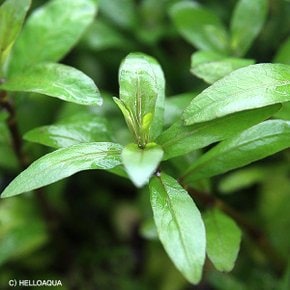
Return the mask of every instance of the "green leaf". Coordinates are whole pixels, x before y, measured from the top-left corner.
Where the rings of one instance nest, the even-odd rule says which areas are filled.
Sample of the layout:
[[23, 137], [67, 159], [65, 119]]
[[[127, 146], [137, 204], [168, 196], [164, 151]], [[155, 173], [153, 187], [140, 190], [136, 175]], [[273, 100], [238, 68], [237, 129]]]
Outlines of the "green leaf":
[[31, 0], [6, 0], [0, 7], [0, 75], [1, 75], [4, 64], [8, 56], [21, 29], [27, 12], [31, 4]]
[[205, 252], [206, 242], [204, 225], [199, 211], [192, 199], [188, 194], [178, 183], [175, 179], [163, 173], [158, 176], [153, 177], [149, 184], [150, 192], [150, 196], [155, 222], [159, 237], [167, 253], [174, 263], [177, 268], [186, 278], [190, 283], [197, 284], [201, 278], [203, 265], [205, 260]]
[[87, 113], [83, 113], [75, 115], [73, 120], [69, 119], [68, 121], [60, 123], [55, 125], [45, 126], [39, 127], [31, 130], [24, 135], [24, 139], [31, 142], [35, 142], [41, 144], [55, 148], [59, 148], [68, 147], [80, 143], [99, 141], [112, 141], [109, 135], [106, 119], [103, 117]]
[[205, 224], [206, 232], [206, 251], [209, 258], [217, 270], [221, 271], [230, 272], [233, 268], [239, 251], [241, 239], [241, 232], [239, 228], [233, 220], [229, 217], [217, 209], [207, 211], [203, 216], [203, 219]]
[[260, 32], [263, 27], [267, 15], [268, 9], [268, 0], [240, 0], [236, 6], [233, 15], [231, 22], [231, 47], [234, 54], [238, 56], [243, 56], [247, 52], [250, 47], [252, 43]]
[[204, 8], [196, 3], [188, 1], [182, 1], [173, 5], [170, 10], [170, 15], [175, 25], [182, 36], [189, 42], [197, 48], [203, 50], [210, 50], [220, 52], [227, 52], [228, 48], [228, 38], [226, 30], [217, 15], [210, 11]]
[[123, 164], [129, 176], [132, 181], [137, 187], [141, 187], [146, 184], [153, 173], [154, 173], [163, 157], [163, 151], [161, 147], [154, 143], [150, 143], [143, 149], [139, 148], [137, 144], [130, 144], [126, 146], [123, 150], [121, 155]]
[[0, 87], [2, 89], [9, 91], [31, 92], [44, 94], [49, 96], [58, 98], [70, 102], [72, 102], [83, 105], [91, 105], [95, 104], [100, 105], [103, 103], [98, 89], [91, 78], [90, 78], [80, 71], [74, 68], [65, 65], [52, 63], [42, 63], [31, 67], [24, 71], [12, 76], [13, 77], [7, 79]]
[[255, 63], [255, 61], [250, 59], [245, 59], [229, 57], [210, 51], [200, 51], [193, 54], [191, 58], [191, 73], [202, 79], [207, 83], [211, 84], [222, 78], [230, 73], [235, 70]]
[[39, 62], [56, 62], [63, 58], [78, 41], [86, 29], [92, 22], [94, 18], [96, 10], [96, 5], [90, 0], [54, 0], [49, 2], [33, 12], [29, 18], [16, 44], [10, 65], [9, 72], [13, 73], [17, 73], [23, 69]]
[[0, 234], [1, 239], [0, 248], [0, 264], [1, 266], [6, 262], [13, 259], [17, 259], [19, 256], [23, 257], [32, 253], [44, 245], [48, 240], [48, 235], [46, 226], [42, 218], [36, 203], [33, 199], [22, 198], [18, 199], [7, 199], [1, 201], [0, 212], [0, 225], [1, 223]]
[[203, 122], [219, 118], [226, 115], [245, 110], [263, 107], [268, 105], [290, 101], [290, 66], [281, 64], [257, 64], [236, 70], [227, 76], [213, 84], [192, 100], [190, 104], [185, 110], [183, 116], [186, 125]]
[[255, 167], [245, 168], [235, 171], [223, 178], [219, 184], [219, 191], [226, 194], [235, 192], [236, 191], [249, 187], [256, 183], [261, 181], [264, 179], [267, 172], [266, 168], [262, 167], [256, 167], [258, 166]]
[[[116, 99], [115, 100], [124, 114], [128, 126], [135, 138], [136, 142], [143, 148], [149, 141], [153, 141], [161, 132], [163, 125], [163, 119], [165, 91], [165, 82], [163, 73], [161, 67], [152, 57], [139, 53], [131, 53], [125, 58], [120, 67], [119, 73], [120, 95], [120, 100]], [[152, 122], [148, 122], [150, 118], [148, 114], [152, 114]], [[146, 126], [143, 126], [145, 120]]]
[[267, 107], [245, 111], [240, 112], [214, 120], [193, 125], [185, 126], [181, 120], [176, 122], [169, 128], [161, 134], [157, 141], [162, 147], [164, 151], [164, 159], [167, 159], [186, 154], [194, 150], [202, 148], [215, 142], [223, 140], [232, 136], [270, 117], [281, 108], [281, 104], [275, 104]]
[[290, 36], [281, 46], [275, 56], [274, 61], [274, 62], [287, 64], [290, 65]]
[[90, 143], [84, 143], [65, 148], [59, 149], [42, 157], [34, 162], [11, 182], [2, 193], [1, 197], [9, 197], [33, 190], [55, 182], [70, 176], [80, 171], [96, 169], [111, 169], [121, 164], [121, 154], [122, 146], [120, 145], [108, 142], [92, 142]]
[[220, 174], [236, 168], [241, 167], [290, 147], [290, 121], [274, 120], [269, 120], [252, 127], [233, 137], [222, 142], [201, 156], [199, 160], [188, 169], [183, 177], [185, 183], [187, 179], [195, 180]]

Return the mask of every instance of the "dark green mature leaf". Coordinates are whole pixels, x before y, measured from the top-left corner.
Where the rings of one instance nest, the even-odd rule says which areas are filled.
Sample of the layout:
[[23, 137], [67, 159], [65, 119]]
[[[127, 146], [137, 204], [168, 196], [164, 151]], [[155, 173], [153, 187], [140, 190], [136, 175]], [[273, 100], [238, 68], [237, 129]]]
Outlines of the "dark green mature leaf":
[[268, 0], [240, 0], [237, 5], [234, 11], [233, 17], [231, 21], [231, 46], [232, 50], [235, 55], [240, 56], [244, 55], [248, 50], [254, 40], [260, 32], [264, 24], [267, 15], [268, 9]]
[[282, 45], [279, 49], [276, 55], [275, 54], [274, 62], [287, 64], [290, 65], [290, 36]]
[[206, 9], [196, 3], [189, 1], [182, 1], [173, 5], [170, 10], [170, 15], [175, 25], [182, 36], [189, 42], [197, 48], [203, 50], [210, 50], [220, 52], [227, 52], [228, 48], [228, 38], [227, 33], [222, 23], [217, 15]]
[[239, 250], [240, 246], [241, 238], [241, 232], [239, 228], [233, 220], [229, 217], [217, 209], [207, 211], [203, 216], [203, 219], [205, 224], [206, 232], [206, 251], [209, 258], [217, 270], [229, 272], [233, 269]]
[[167, 253], [173, 261], [176, 266], [186, 278], [190, 282], [195, 284], [199, 282], [201, 278], [203, 265], [205, 258], [205, 250], [206, 242], [204, 225], [199, 211], [192, 199], [188, 194], [178, 183], [175, 179], [163, 173], [153, 178], [149, 183], [151, 203], [159, 237]]
[[99, 141], [112, 141], [109, 135], [106, 118], [87, 113], [85, 114], [82, 113], [75, 116], [74, 120], [69, 120], [66, 122], [61, 122], [63, 123], [48, 126], [44, 126], [33, 129], [25, 134], [24, 137], [25, 140], [42, 144], [48, 146], [56, 148], [60, 148], [67, 147], [80, 143]]
[[31, 4], [31, 0], [7, 0], [0, 6], [0, 75], [1, 73], [2, 67], [4, 64], [22, 27], [26, 14]]
[[208, 121], [230, 114], [244, 110], [258, 108], [277, 103], [281, 103], [290, 101], [290, 66], [281, 64], [256, 64], [235, 71], [212, 85], [192, 100], [190, 104], [185, 110], [183, 116], [186, 125]]
[[240, 112], [214, 120], [189, 126], [185, 126], [181, 120], [176, 122], [168, 129], [161, 134], [157, 141], [162, 147], [165, 154], [163, 159], [167, 159], [182, 155], [198, 149], [202, 148], [215, 142], [223, 140], [232, 136], [270, 117], [281, 108], [281, 104], [275, 104], [267, 107], [245, 111]]
[[141, 187], [146, 184], [153, 173], [154, 173], [163, 157], [163, 152], [162, 148], [158, 145], [154, 143], [150, 143], [143, 149], [139, 148], [137, 144], [130, 144], [126, 146], [123, 150], [121, 155], [123, 164], [129, 176], [132, 181], [137, 187]]
[[255, 63], [255, 61], [250, 59], [245, 59], [229, 57], [210, 51], [200, 51], [193, 54], [191, 58], [191, 72], [198, 77], [201, 78], [208, 83], [211, 84], [227, 75], [233, 71], [240, 68], [250, 65]]
[[12, 59], [11, 60], [9, 72], [16, 73], [23, 69], [39, 62], [50, 61], [54, 62], [60, 60], [78, 41], [83, 33], [93, 20], [96, 12], [96, 5], [90, 0], [53, 0], [33, 12], [29, 18], [16, 44]]
[[65, 148], [59, 149], [42, 157], [34, 162], [11, 182], [2, 193], [1, 197], [8, 197], [16, 195], [42, 187], [70, 176], [80, 171], [96, 169], [111, 169], [121, 164], [121, 153], [122, 147], [121, 145], [108, 142], [92, 142], [90, 143], [84, 143]]
[[61, 99], [70, 102], [72, 102], [83, 105], [91, 105], [95, 104], [102, 105], [102, 100], [100, 94], [93, 80], [80, 71], [74, 68], [65, 65], [52, 63], [41, 63], [33, 66], [19, 73], [14, 75], [1, 85], [0, 88], [9, 91], [34, 92], [43, 94]]
[[115, 99], [124, 115], [129, 128], [134, 136], [137, 143], [143, 146], [149, 141], [153, 141], [161, 132], [163, 124], [163, 119], [165, 92], [165, 82], [163, 73], [161, 68], [157, 61], [151, 57], [140, 53], [131, 53], [125, 58], [120, 67], [119, 73], [120, 95], [120, 100]]
[[253, 162], [271, 155], [284, 149], [290, 147], [290, 121], [274, 120], [269, 120], [254, 126], [235, 136], [222, 142], [200, 157], [200, 159], [189, 168], [183, 177], [186, 183], [186, 179], [196, 180], [202, 178], [214, 176], [228, 171], [237, 168], [241, 167]]

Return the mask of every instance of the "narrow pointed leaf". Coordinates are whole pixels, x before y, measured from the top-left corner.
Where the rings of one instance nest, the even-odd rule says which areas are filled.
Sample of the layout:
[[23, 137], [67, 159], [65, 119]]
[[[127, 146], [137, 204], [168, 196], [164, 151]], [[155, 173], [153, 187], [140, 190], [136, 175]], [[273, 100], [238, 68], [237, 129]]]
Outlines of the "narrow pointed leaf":
[[52, 63], [41, 64], [35, 65], [24, 71], [12, 76], [4, 83], [0, 85], [0, 89], [11, 91], [30, 92], [39, 93], [58, 98], [66, 101], [84, 105], [94, 105], [92, 104], [102, 105], [102, 100], [99, 91], [93, 80], [80, 71], [74, 68], [65, 65]]
[[177, 268], [185, 277], [191, 283], [196, 284], [200, 281], [205, 257], [205, 250], [206, 242], [204, 225], [199, 211], [192, 199], [188, 194], [178, 183], [175, 179], [161, 172], [160, 176], [155, 177], [151, 180], [149, 185], [150, 191], [150, 196], [155, 222], [159, 237], [167, 253], [174, 263]]
[[[163, 123], [164, 102], [165, 96], [165, 82], [163, 73], [161, 68], [157, 61], [151, 57], [140, 53], [131, 53], [125, 58], [120, 67], [119, 73], [120, 95], [120, 99], [130, 113], [131, 122], [133, 122], [134, 130], [133, 135], [137, 134], [137, 138], [141, 139], [141, 142], [146, 143], [146, 141], [153, 141], [160, 133], [162, 129]], [[152, 114], [152, 122], [147, 130], [142, 129], [144, 118], [147, 114]]]
[[206, 212], [203, 216], [204, 224], [205, 222], [207, 244], [206, 245], [206, 251], [209, 258], [217, 270], [221, 271], [230, 272], [233, 268], [239, 251], [241, 239], [241, 231], [234, 221], [229, 217], [217, 209], [213, 209]]
[[187, 179], [194, 180], [202, 178], [214, 176], [228, 171], [237, 168], [241, 167], [290, 147], [290, 121], [274, 120], [269, 120], [254, 126], [235, 136], [222, 142], [210, 150], [202, 156], [186, 172], [184, 176], [185, 182]]
[[247, 52], [251, 45], [254, 40], [260, 32], [264, 24], [267, 15], [268, 9], [268, 0], [240, 0], [236, 6], [233, 15], [231, 22], [231, 48], [235, 55], [239, 56], [243, 56]]
[[27, 12], [30, 6], [32, 0], [6, 0], [0, 7], [0, 71], [8, 56], [21, 29]]
[[232, 136], [268, 118], [278, 111], [281, 107], [281, 104], [277, 104], [262, 108], [240, 112], [214, 120], [188, 126], [185, 126], [182, 121], [178, 121], [171, 126], [171, 127], [161, 134], [157, 141], [162, 147], [164, 151], [164, 159], [167, 159], [182, 155], [209, 145], [215, 142], [223, 140]]
[[153, 173], [154, 173], [163, 157], [163, 151], [161, 147], [156, 144], [150, 143], [143, 149], [139, 148], [137, 144], [130, 144], [125, 147], [122, 152], [122, 161], [129, 176], [132, 181], [137, 187], [141, 187], [146, 184]]
[[27, 21], [23, 30], [16, 44], [9, 70], [12, 73], [17, 73], [18, 71], [37, 63], [47, 61], [56, 62], [63, 58], [78, 41], [83, 33], [92, 22], [94, 18], [96, 10], [96, 5], [90, 0], [53, 0], [34, 11]]
[[89, 143], [84, 143], [65, 148], [59, 149], [42, 157], [34, 162], [25, 170], [16, 177], [6, 188], [0, 197], [8, 197], [16, 195], [42, 187], [70, 176], [80, 171], [96, 169], [111, 169], [121, 164], [121, 154], [122, 146], [117, 144], [106, 142], [93, 142]]
[[190, 104], [185, 110], [183, 115], [186, 125], [203, 122], [211, 120], [240, 111], [262, 107], [277, 103], [281, 103], [290, 101], [290, 66], [282, 64], [257, 64], [236, 70], [227, 76], [213, 84], [192, 100]]
[[183, 1], [175, 4], [171, 7], [170, 11], [170, 15], [175, 25], [182, 36], [189, 42], [197, 48], [203, 50], [208, 50], [220, 52], [227, 52], [228, 46], [228, 38], [226, 30], [223, 25], [220, 19], [211, 11], [204, 8], [196, 3], [189, 1]]
[[74, 121], [69, 121], [58, 124], [48, 126], [44, 126], [33, 129], [28, 132], [24, 135], [24, 139], [31, 142], [35, 142], [41, 144], [55, 148], [59, 148], [68, 147], [80, 143], [92, 142], [97, 141], [112, 141], [109, 135], [107, 124], [106, 120], [102, 117], [87, 113], [85, 114], [78, 114]]
[[193, 54], [191, 58], [191, 73], [202, 79], [208, 83], [211, 84], [224, 77], [233, 71], [240, 68], [245, 67], [249, 65], [254, 64], [255, 61], [250, 59], [243, 59], [239, 58], [229, 57], [216, 53], [209, 51], [200, 51]]

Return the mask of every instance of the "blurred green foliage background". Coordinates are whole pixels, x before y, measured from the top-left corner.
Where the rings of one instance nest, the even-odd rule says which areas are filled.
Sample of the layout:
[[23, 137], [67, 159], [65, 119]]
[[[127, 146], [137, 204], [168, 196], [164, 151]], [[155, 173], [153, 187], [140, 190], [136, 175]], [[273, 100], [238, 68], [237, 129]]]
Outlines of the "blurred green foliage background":
[[[235, 269], [229, 274], [218, 273], [208, 262], [202, 283], [198, 286], [190, 286], [174, 267], [156, 238], [147, 189], [137, 190], [129, 181], [101, 171], [87, 171], [45, 188], [41, 195], [28, 194], [0, 201], [0, 289], [9, 289], [8, 279], [60, 279], [63, 285], [60, 289], [141, 290], [154, 289], [167, 290], [212, 289], [222, 290], [257, 289], [289, 289], [290, 270], [280, 266], [282, 262], [277, 259], [277, 266], [268, 261], [268, 257], [261, 253], [255, 243], [245, 235]], [[96, 19], [77, 45], [62, 61], [81, 70], [94, 79], [105, 100], [104, 108], [86, 108], [33, 94], [19, 94], [15, 101], [18, 123], [23, 134], [29, 130], [38, 126], [51, 124], [74, 113], [91, 112], [107, 116], [111, 126], [120, 143], [130, 138], [121, 115], [112, 101], [112, 96], [118, 96], [118, 69], [121, 61], [129, 52], [140, 51], [153, 56], [159, 61], [165, 73], [167, 98], [190, 92], [195, 95], [208, 85], [190, 73], [190, 57], [196, 49], [182, 38], [169, 17], [169, 7], [179, 0], [100, 0]], [[256, 164], [213, 179], [212, 191], [256, 223], [270, 241], [277, 255], [286, 263], [290, 252], [290, 186], [289, 169], [290, 153], [288, 149]], [[278, 60], [277, 53], [290, 36], [290, 2], [285, 0], [270, 0], [270, 9], [265, 26], [245, 57], [255, 59], [257, 63], [279, 61], [290, 65], [290, 47], [286, 48]], [[0, 188], [4, 187], [20, 170], [10, 144], [10, 136], [4, 123], [0, 121]], [[236, 0], [201, 0], [197, 1], [221, 17], [225, 25], [229, 24]], [[25, 141], [25, 151], [29, 153], [30, 162], [51, 150]], [[168, 106], [167, 117], [172, 114], [172, 122], [178, 102], [176, 98]], [[289, 119], [289, 104], [285, 104], [283, 109], [278, 113], [280, 118]], [[31, 11], [48, 1], [34, 0]], [[172, 161], [172, 169], [182, 165], [182, 159]], [[4, 111], [0, 111], [0, 119], [4, 117]]]

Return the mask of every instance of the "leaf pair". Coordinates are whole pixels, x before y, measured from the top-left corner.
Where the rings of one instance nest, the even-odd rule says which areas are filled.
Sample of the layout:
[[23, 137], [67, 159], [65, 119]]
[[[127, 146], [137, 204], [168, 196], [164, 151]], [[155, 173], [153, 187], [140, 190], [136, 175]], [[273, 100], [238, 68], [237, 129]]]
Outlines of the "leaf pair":
[[179, 2], [173, 5], [170, 10], [170, 15], [180, 34], [188, 41], [197, 48], [203, 50], [221, 53], [227, 55], [229, 52], [236, 56], [241, 56], [245, 54], [254, 40], [262, 29], [268, 10], [268, 0], [258, 0], [254, 1], [250, 0], [240, 0], [236, 6], [231, 20], [230, 29], [230, 34], [226, 29], [223, 24], [216, 14], [194, 2], [188, 1]]
[[163, 173], [162, 173], [152, 179], [150, 183], [150, 196], [155, 222], [160, 239], [166, 251], [182, 274], [193, 284], [197, 284], [201, 280], [203, 266], [205, 259], [205, 254], [207, 251], [209, 258], [218, 270], [223, 271], [229, 271], [233, 268], [239, 249], [241, 237], [241, 232], [235, 223], [227, 216], [217, 210], [210, 210], [204, 216], [205, 227], [198, 209], [193, 201], [186, 191], [179, 185], [175, 179]]
[[259, 0], [255, 1], [249, 0], [240, 0], [235, 7], [231, 21], [229, 30], [228, 32], [217, 15], [196, 3], [187, 1], [177, 3], [172, 6], [170, 10], [171, 17], [181, 35], [188, 41], [197, 48], [201, 50], [192, 55], [191, 66], [191, 72], [198, 77], [211, 84], [225, 76], [236, 69], [247, 66], [255, 62], [249, 59], [236, 58], [245, 55], [254, 40], [260, 32], [265, 21], [268, 9], [268, 0]]
[[119, 73], [120, 99], [113, 98], [121, 110], [128, 126], [135, 140], [135, 144], [129, 144], [123, 149], [122, 156], [122, 161], [129, 176], [135, 185], [140, 187], [147, 183], [150, 177], [156, 169], [163, 156], [163, 151], [161, 147], [154, 143], [152, 143], [161, 132], [163, 127], [163, 121], [165, 94], [165, 82], [162, 70], [158, 63], [153, 58], [141, 53], [131, 53], [125, 58], [120, 67]]

